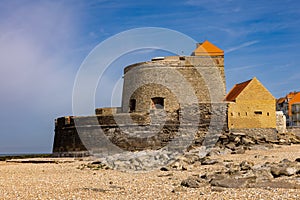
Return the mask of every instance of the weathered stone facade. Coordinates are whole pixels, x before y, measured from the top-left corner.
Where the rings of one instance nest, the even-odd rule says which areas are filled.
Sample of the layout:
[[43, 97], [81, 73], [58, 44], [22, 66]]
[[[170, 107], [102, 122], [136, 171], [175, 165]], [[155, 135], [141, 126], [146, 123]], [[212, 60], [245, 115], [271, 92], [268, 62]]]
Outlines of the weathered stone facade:
[[[162, 105], [167, 112], [173, 112], [179, 109], [181, 105], [194, 104], [199, 102], [204, 103], [211, 102], [211, 95], [217, 95], [207, 86], [212, 85], [220, 86], [222, 91], [217, 91], [222, 94], [219, 95], [218, 102], [222, 101], [225, 94], [225, 84], [224, 65], [222, 56], [211, 57], [179, 56], [172, 56], [156, 60], [134, 64], [129, 66], [124, 69], [124, 85], [122, 103], [122, 112], [126, 113], [134, 110], [136, 112], [149, 112], [153, 107], [151, 99], [158, 97], [164, 99], [165, 105]], [[135, 101], [135, 108], [130, 108], [130, 102]]]
[[224, 56], [223, 51], [206, 41], [195, 50], [191, 56], [175, 56], [154, 58], [152, 61], [139, 63], [128, 66], [124, 69], [124, 82], [121, 107], [111, 108], [97, 108], [95, 116], [69, 117], [57, 118], [55, 126], [55, 137], [53, 149], [54, 156], [81, 156], [89, 154], [111, 155], [125, 151], [159, 150], [164, 148], [181, 151], [193, 146], [203, 146], [212, 148], [218, 140], [221, 135], [226, 135], [229, 131], [238, 132], [257, 139], [257, 141], [276, 141], [276, 133], [275, 99], [255, 77], [235, 98], [225, 102], [225, 89]]
[[[222, 121], [224, 115], [226, 115], [227, 107], [225, 103], [213, 104], [205, 103], [197, 105], [192, 105], [188, 107], [166, 115], [164, 111], [154, 110], [150, 113], [125, 113], [113, 115], [102, 115], [83, 117], [66, 117], [58, 118], [56, 123], [54, 148], [53, 150], [56, 156], [63, 155], [77, 155], [79, 151], [86, 152], [88, 148], [93, 153], [98, 153], [110, 155], [122, 150], [127, 151], [156, 150], [165, 147], [172, 141], [172, 147], [179, 148], [198, 145], [202, 145], [205, 136], [209, 130], [209, 128], [214, 126], [220, 133], [227, 130], [226, 122]], [[215, 120], [213, 125], [211, 118], [213, 114], [215, 118], [220, 118], [220, 122]], [[94, 125], [95, 118], [99, 124]], [[113, 145], [105, 143], [110, 141]], [[183, 115], [182, 112], [189, 113]], [[80, 130], [80, 138], [78, 132]], [[114, 145], [118, 147], [114, 149]], [[111, 147], [108, 152], [108, 147]]]
[[[57, 119], [55, 131], [55, 139], [53, 151], [56, 155], [67, 155], [71, 152], [86, 151], [87, 149], [91, 152], [96, 153], [113, 154], [121, 150], [132, 151], [136, 151], [150, 149], [154, 150], [163, 148], [171, 143], [177, 148], [181, 148], [182, 146], [201, 145], [205, 136], [208, 131], [215, 130], [216, 134], [227, 130], [226, 120], [227, 105], [222, 102], [225, 95], [225, 85], [224, 60], [222, 55], [214, 56], [173, 56], [127, 66], [124, 70], [124, 82], [122, 102], [122, 108], [96, 108], [96, 116], [78, 117], [66, 117]], [[214, 138], [214, 135], [205, 141], [206, 145], [210, 144]], [[113, 145], [107, 144], [111, 142]]]

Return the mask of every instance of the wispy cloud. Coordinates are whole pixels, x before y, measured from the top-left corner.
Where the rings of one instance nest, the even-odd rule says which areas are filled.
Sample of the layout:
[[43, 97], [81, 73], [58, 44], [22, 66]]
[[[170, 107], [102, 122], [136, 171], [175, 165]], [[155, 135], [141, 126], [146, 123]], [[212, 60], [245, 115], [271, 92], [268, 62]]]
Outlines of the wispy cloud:
[[224, 51], [227, 53], [228, 53], [239, 50], [239, 49], [247, 47], [255, 44], [259, 42], [260, 41], [255, 40], [253, 41], [246, 42], [240, 45], [233, 47], [230, 48]]
[[232, 68], [230, 68], [226, 70], [227, 72], [238, 71], [243, 71], [248, 69], [252, 69], [260, 66], [262, 65], [247, 65], [249, 66], [244, 66]]

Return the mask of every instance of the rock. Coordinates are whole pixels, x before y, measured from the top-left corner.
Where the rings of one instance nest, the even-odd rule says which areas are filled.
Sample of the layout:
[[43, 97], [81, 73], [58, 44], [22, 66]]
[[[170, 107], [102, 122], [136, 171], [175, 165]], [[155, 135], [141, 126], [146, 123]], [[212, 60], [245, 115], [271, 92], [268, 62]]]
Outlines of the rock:
[[234, 140], [235, 143], [240, 143], [241, 139], [238, 137], [237, 136]]
[[221, 187], [212, 187], [211, 190], [213, 192], [222, 192], [226, 190], [225, 188]]
[[240, 164], [240, 169], [243, 170], [250, 170], [254, 164], [254, 163], [246, 161], [242, 161]]
[[292, 164], [292, 162], [291, 161], [287, 159], [284, 159], [279, 162], [281, 164]]
[[228, 138], [228, 136], [226, 135], [222, 135], [224, 134], [220, 135], [219, 139], [222, 140], [227, 140]]
[[184, 180], [181, 182], [181, 184], [182, 186], [192, 188], [199, 188], [200, 186], [198, 182], [194, 180], [188, 179]]
[[178, 160], [173, 163], [168, 166], [172, 168], [172, 169], [183, 170], [184, 171], [188, 169], [187, 164], [182, 161]]
[[156, 175], [159, 177], [168, 177], [173, 176], [173, 173], [168, 173], [170, 174], [162, 174]]
[[171, 170], [167, 167], [161, 167], [160, 170], [163, 171], [169, 171]]
[[181, 186], [192, 188], [196, 188], [203, 187], [207, 185], [207, 182], [203, 179], [195, 177], [188, 177], [188, 178], [184, 180], [181, 182]]
[[259, 145], [255, 145], [248, 148], [251, 150], [267, 150], [273, 148], [273, 145], [271, 144], [261, 144]]
[[231, 135], [238, 136], [246, 136], [246, 134], [241, 132], [234, 132], [230, 134], [233, 134]]
[[269, 168], [263, 168], [253, 169], [254, 167], [252, 169], [253, 174], [257, 177], [256, 178], [257, 182], [262, 181], [269, 181], [273, 179], [273, 175], [271, 173]]
[[289, 167], [287, 168], [286, 169], [287, 175], [290, 176], [291, 176], [297, 173], [299, 171], [295, 168], [293, 167]]
[[229, 168], [226, 173], [230, 175], [235, 175], [240, 174], [240, 166], [238, 164], [230, 163], [231, 164], [227, 164], [226, 167]]
[[229, 188], [243, 188], [247, 187], [250, 183], [254, 183], [256, 179], [256, 177], [250, 177], [240, 178], [228, 177], [230, 178], [218, 179], [214, 179], [209, 183], [213, 186]]
[[212, 159], [205, 157], [201, 162], [202, 165], [212, 165], [218, 163], [219, 161], [215, 159]]
[[271, 167], [271, 172], [274, 178], [282, 176], [291, 176], [297, 173], [298, 170], [296, 168], [292, 167], [285, 167], [287, 166], [282, 167], [278, 166], [275, 166]]
[[213, 147], [215, 148], [211, 148], [209, 154], [208, 152], [208, 156], [220, 155], [221, 153], [221, 149], [218, 147]]
[[235, 150], [236, 146], [235, 143], [231, 142], [232, 143], [227, 144], [225, 147], [232, 150]]
[[232, 150], [227, 148], [223, 148], [225, 149], [221, 149], [219, 153], [221, 155], [231, 154], [232, 152]]
[[231, 153], [233, 154], [244, 154], [245, 152], [245, 150], [242, 146], [238, 148], [233, 152]]
[[279, 142], [282, 143], [286, 143], [286, 140], [282, 139], [280, 139]]
[[291, 137], [290, 139], [291, 143], [295, 144], [299, 144], [300, 142], [300, 140], [294, 137]]
[[248, 145], [252, 145], [256, 143], [250, 139], [246, 138], [242, 138], [242, 144]]

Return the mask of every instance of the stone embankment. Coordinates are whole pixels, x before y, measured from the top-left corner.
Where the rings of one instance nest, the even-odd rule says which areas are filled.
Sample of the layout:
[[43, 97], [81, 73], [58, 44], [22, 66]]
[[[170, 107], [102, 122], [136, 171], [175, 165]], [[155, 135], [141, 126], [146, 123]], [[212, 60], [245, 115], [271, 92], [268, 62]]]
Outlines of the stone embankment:
[[215, 164], [217, 161], [209, 159], [210, 156], [232, 154], [244, 154], [248, 150], [261, 150], [272, 149], [276, 145], [283, 145], [300, 144], [300, 135], [291, 133], [287, 134], [278, 134], [274, 136], [260, 134], [258, 135], [249, 135], [244, 133], [230, 132], [231, 133], [226, 133], [220, 136], [218, 141], [213, 148], [207, 149], [204, 147], [192, 147], [186, 152], [177, 152], [176, 149], [149, 150], [133, 152], [126, 151], [117, 154], [99, 158], [96, 158], [95, 164], [99, 164], [104, 167], [124, 171], [141, 171], [157, 169], [161, 168], [185, 170], [195, 163], [208, 164]]

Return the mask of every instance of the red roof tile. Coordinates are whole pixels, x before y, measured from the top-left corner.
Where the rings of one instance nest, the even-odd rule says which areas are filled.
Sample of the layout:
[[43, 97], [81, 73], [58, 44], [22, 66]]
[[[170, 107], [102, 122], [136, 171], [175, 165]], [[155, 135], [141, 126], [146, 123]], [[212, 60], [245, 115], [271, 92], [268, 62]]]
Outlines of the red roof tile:
[[246, 81], [235, 85], [227, 95], [225, 98], [225, 101], [235, 101], [235, 100], [237, 97], [244, 89], [252, 80], [253, 79]]

